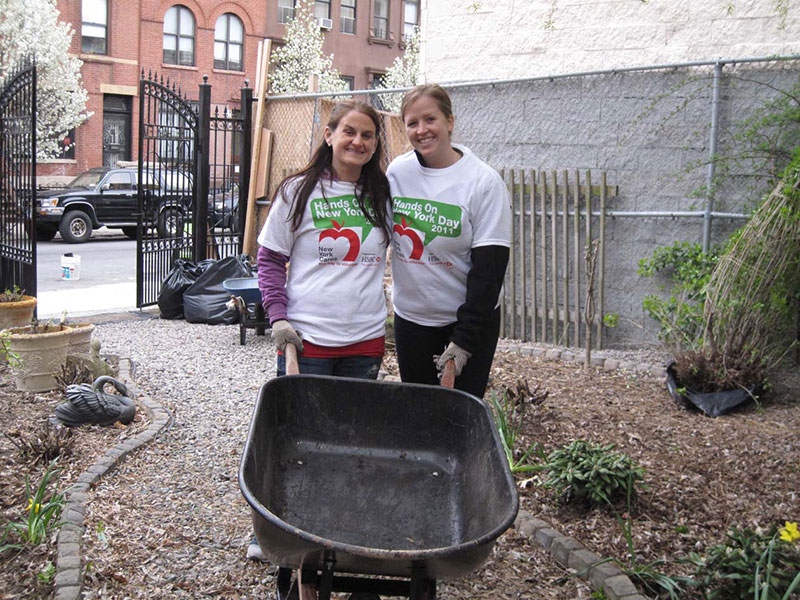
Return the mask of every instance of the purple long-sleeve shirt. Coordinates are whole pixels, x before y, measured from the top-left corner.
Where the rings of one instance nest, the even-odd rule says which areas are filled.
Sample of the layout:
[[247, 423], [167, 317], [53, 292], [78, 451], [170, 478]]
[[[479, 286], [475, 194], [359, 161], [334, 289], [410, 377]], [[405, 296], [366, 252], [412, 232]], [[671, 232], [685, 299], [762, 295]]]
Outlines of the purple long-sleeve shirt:
[[270, 324], [282, 319], [287, 319], [287, 308], [288, 300], [286, 288], [287, 275], [286, 268], [289, 257], [259, 245], [257, 256], [257, 265], [258, 283], [262, 298], [262, 303], [269, 317]]

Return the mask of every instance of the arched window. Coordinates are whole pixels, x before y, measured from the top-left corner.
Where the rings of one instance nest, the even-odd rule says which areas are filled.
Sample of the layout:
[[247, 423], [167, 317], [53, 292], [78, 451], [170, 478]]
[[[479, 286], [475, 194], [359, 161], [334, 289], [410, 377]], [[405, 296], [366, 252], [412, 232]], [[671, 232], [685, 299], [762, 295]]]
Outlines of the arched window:
[[235, 15], [231, 13], [225, 13], [217, 19], [215, 27], [214, 62], [214, 68], [238, 71], [243, 71], [243, 47], [244, 33], [242, 21]]
[[175, 5], [166, 12], [164, 19], [163, 54], [163, 63], [190, 66], [195, 66], [195, 20], [193, 14], [187, 7], [180, 5]]

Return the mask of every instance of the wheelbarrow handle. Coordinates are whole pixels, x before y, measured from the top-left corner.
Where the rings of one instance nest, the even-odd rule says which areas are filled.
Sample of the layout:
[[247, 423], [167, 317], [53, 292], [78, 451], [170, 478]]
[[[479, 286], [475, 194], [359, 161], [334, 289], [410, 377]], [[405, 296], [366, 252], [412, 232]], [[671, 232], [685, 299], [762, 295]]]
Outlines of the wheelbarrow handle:
[[284, 349], [284, 353], [286, 362], [286, 374], [289, 375], [299, 374], [299, 366], [297, 352], [297, 347], [291, 343], [287, 343]]
[[442, 373], [441, 382], [441, 387], [454, 388], [455, 372], [455, 366], [454, 361], [455, 360], [451, 359], [446, 362]]

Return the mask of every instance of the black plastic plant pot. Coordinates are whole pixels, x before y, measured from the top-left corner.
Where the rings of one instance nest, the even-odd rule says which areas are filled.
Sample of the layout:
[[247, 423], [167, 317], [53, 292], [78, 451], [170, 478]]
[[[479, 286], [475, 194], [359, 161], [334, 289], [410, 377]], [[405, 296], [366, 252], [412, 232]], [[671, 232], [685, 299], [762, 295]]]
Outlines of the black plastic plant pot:
[[724, 414], [752, 399], [756, 391], [756, 388], [745, 389], [725, 390], [703, 393], [683, 387], [678, 380], [675, 369], [674, 361], [667, 368], [666, 384], [670, 395], [677, 401], [689, 403], [699, 409], [708, 416], [716, 417]]

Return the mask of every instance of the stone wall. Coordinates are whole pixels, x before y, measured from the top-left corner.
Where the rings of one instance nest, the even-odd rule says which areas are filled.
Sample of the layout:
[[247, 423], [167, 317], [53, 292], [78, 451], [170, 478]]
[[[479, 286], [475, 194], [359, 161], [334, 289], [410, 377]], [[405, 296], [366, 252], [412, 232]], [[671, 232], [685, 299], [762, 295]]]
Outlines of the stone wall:
[[423, 4], [421, 57], [422, 69], [427, 81], [459, 81], [485, 79], [503, 79], [690, 61], [794, 54], [800, 51], [800, 9], [788, 2], [779, 3], [772, 0], [428, 0]]
[[[476, 154], [496, 168], [592, 169], [594, 184], [599, 183], [599, 171], [607, 172], [608, 184], [619, 186], [619, 196], [608, 203], [611, 211], [703, 211], [708, 201], [697, 193], [707, 182], [712, 105], [713, 67], [685, 69], [674, 69], [451, 88], [456, 118], [454, 139], [469, 146]], [[703, 219], [696, 217], [619, 217], [607, 219], [606, 255], [605, 312], [620, 315], [619, 325], [604, 332], [607, 347], [621, 347], [655, 342], [656, 325], [642, 313], [642, 299], [646, 294], [658, 292], [658, 283], [637, 275], [638, 261], [651, 255], [655, 248], [679, 241], [702, 241]], [[719, 112], [720, 151], [727, 156], [745, 147], [733, 138], [744, 129], [742, 124], [769, 100], [800, 83], [800, 60], [725, 66], [721, 80]], [[768, 186], [758, 162], [732, 164], [716, 192], [714, 211], [741, 213], [751, 208]], [[713, 219], [712, 242], [723, 242], [744, 221], [730, 218]]]

